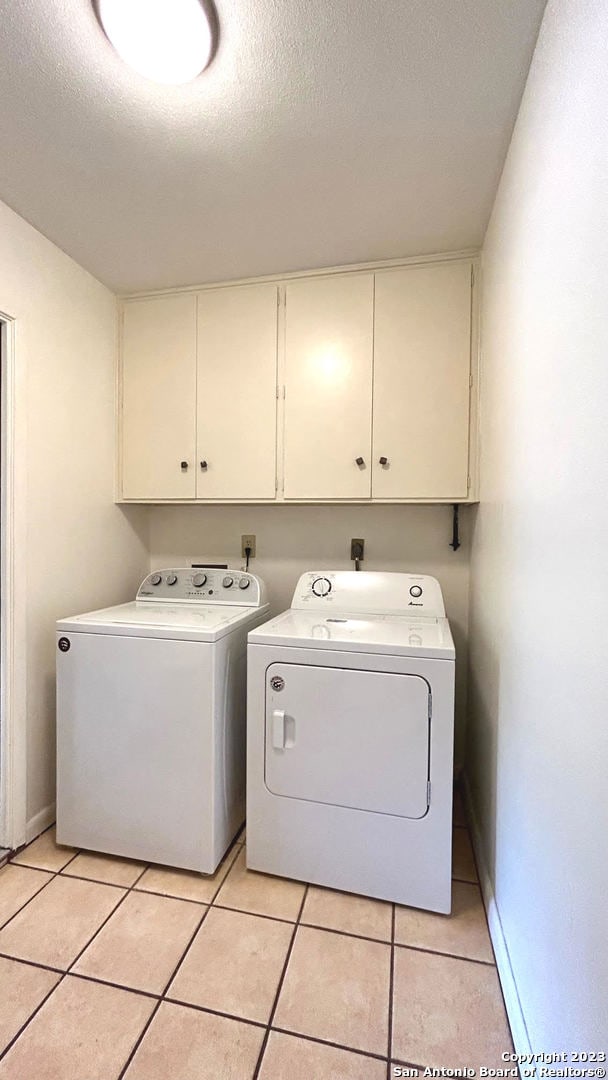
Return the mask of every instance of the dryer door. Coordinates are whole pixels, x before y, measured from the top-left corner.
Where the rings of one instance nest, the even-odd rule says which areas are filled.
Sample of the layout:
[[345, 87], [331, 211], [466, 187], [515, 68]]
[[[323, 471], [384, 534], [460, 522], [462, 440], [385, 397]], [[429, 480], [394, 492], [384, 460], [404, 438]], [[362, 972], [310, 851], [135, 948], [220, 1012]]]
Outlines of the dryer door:
[[277, 795], [410, 818], [423, 818], [428, 808], [430, 697], [428, 682], [420, 676], [279, 663], [271, 664], [266, 673], [265, 783], [269, 790]]

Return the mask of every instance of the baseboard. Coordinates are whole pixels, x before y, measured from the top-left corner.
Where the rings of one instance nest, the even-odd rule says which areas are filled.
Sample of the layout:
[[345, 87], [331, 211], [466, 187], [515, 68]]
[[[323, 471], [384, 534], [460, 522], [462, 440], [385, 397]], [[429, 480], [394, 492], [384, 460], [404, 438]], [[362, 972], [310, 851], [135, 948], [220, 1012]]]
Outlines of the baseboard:
[[54, 801], [40, 811], [26, 823], [26, 834], [25, 841], [27, 845], [39, 835], [55, 821], [56, 809]]
[[462, 776], [462, 790], [464, 798], [465, 810], [470, 829], [487, 917], [490, 935], [496, 958], [498, 972], [515, 1048], [517, 1054], [530, 1054], [532, 1050], [524, 1015], [514, 976], [494, 891], [493, 883], [489, 873], [481, 839], [481, 834], [473, 803], [467, 774], [463, 769]]

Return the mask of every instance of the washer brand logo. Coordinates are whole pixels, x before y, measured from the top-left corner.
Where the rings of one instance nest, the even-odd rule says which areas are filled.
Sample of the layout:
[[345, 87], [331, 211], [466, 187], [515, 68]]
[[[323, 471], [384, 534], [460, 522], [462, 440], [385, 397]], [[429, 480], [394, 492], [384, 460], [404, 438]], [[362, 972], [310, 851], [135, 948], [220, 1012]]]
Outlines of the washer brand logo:
[[60, 651], [65, 652], [69, 651], [71, 644], [69, 639], [65, 637], [61, 637], [58, 641], [58, 647]]
[[273, 676], [270, 681], [271, 688], [275, 691], [282, 691], [285, 684], [283, 678], [279, 676]]

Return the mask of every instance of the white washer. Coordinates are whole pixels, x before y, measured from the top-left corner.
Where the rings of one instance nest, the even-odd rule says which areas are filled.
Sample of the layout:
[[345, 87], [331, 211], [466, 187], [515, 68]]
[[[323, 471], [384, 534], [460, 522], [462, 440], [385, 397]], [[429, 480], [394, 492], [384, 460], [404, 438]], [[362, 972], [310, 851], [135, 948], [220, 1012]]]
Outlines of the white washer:
[[451, 910], [451, 849], [455, 651], [439, 584], [433, 577], [400, 573], [312, 571], [300, 577], [290, 610], [248, 633], [248, 683], [247, 864], [252, 869], [445, 913]]
[[212, 874], [245, 818], [245, 773], [246, 634], [268, 615], [264, 583], [252, 574], [222, 570], [179, 568], [150, 573], [140, 586], [135, 601], [57, 622], [57, 838], [60, 843]]

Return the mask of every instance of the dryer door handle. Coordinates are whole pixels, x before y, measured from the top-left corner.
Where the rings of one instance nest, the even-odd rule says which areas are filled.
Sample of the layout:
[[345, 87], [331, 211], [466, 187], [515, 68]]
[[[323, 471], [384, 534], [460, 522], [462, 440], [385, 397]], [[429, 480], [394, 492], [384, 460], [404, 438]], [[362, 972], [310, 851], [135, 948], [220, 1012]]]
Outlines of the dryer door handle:
[[275, 709], [272, 713], [272, 746], [276, 749], [285, 749], [285, 710]]

